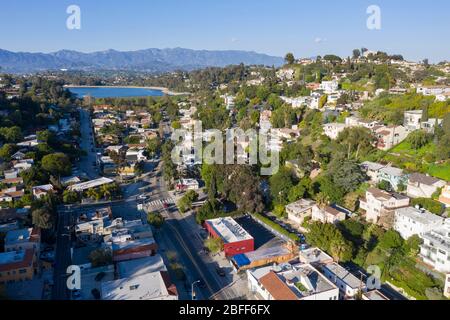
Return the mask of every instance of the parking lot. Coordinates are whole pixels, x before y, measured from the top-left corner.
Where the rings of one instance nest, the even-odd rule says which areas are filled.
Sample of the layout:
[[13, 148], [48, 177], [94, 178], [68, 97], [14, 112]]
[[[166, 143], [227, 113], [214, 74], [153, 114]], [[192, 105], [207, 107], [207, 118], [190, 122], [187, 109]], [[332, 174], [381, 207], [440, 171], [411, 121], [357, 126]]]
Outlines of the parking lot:
[[255, 243], [255, 250], [266, 244], [277, 237], [271, 232], [255, 221], [250, 215], [241, 217], [235, 219], [237, 223], [243, 227], [254, 239]]

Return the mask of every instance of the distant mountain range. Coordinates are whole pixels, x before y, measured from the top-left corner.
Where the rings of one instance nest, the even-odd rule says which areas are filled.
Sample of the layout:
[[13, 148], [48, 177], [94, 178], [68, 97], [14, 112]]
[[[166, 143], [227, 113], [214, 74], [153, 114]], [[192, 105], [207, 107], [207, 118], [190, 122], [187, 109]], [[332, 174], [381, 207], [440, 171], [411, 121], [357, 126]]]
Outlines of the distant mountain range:
[[112, 50], [88, 53], [66, 50], [50, 53], [39, 53], [13, 52], [0, 49], [0, 72], [17, 73], [30, 73], [43, 71], [64, 69], [73, 70], [121, 70], [155, 72], [168, 72], [176, 70], [191, 70], [209, 67], [222, 67], [235, 64], [278, 66], [283, 64], [283, 58], [247, 51], [212, 51], [175, 48], [173, 49], [150, 49], [124, 52]]

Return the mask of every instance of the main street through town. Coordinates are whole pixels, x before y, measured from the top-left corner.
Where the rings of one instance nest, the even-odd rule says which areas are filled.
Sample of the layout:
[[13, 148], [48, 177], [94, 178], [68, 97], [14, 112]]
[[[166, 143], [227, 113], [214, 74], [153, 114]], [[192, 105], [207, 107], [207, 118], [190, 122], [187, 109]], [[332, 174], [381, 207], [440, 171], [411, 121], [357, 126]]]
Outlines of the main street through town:
[[[66, 271], [71, 262], [71, 235], [76, 218], [86, 210], [110, 206], [113, 211], [115, 217], [122, 217], [126, 219], [146, 219], [146, 214], [138, 209], [138, 204], [157, 202], [161, 205], [154, 209], [164, 215], [166, 222], [161, 229], [156, 232], [155, 236], [166, 264], [170, 264], [166, 254], [169, 250], [175, 249], [179, 262], [183, 267], [186, 277], [183, 286], [178, 282], [178, 290], [182, 292], [181, 296], [189, 300], [192, 296], [191, 288], [194, 283], [195, 299], [235, 299], [240, 295], [231, 288], [226, 288], [233, 284], [233, 277], [231, 267], [226, 277], [221, 277], [215, 272], [219, 265], [209, 257], [202, 255], [203, 244], [198, 234], [200, 227], [182, 215], [173, 204], [166, 208], [162, 205], [162, 200], [171, 199], [162, 177], [162, 164], [157, 160], [146, 162], [144, 169], [144, 174], [139, 180], [122, 187], [123, 199], [116, 201], [84, 204], [69, 206], [61, 206], [58, 211], [57, 237], [56, 244], [56, 260], [54, 278], [53, 299], [62, 300], [70, 299], [70, 293], [66, 286], [67, 276]], [[100, 176], [94, 164], [96, 159], [96, 150], [94, 146], [90, 116], [87, 110], [80, 110], [80, 128], [82, 136], [81, 146], [88, 154], [81, 159], [78, 165], [79, 170], [85, 173], [91, 180]], [[165, 138], [170, 135], [170, 127], [164, 123]]]

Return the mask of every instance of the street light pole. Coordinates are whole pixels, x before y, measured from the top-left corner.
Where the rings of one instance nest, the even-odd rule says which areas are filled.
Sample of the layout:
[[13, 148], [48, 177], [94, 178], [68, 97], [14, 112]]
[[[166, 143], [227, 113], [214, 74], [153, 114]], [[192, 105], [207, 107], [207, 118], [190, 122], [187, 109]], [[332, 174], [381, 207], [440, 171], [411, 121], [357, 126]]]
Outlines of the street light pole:
[[200, 283], [200, 280], [196, 280], [198, 281], [194, 281], [191, 285], [191, 300], [196, 300], [194, 299], [195, 295], [194, 288], [195, 284]]

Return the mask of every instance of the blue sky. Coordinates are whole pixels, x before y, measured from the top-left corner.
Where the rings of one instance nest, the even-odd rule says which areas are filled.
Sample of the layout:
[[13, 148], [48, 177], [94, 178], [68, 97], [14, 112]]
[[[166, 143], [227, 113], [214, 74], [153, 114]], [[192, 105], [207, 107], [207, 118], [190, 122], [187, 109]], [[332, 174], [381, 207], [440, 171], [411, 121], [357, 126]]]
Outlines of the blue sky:
[[[182, 47], [186, 48], [220, 50], [224, 49], [249, 50], [280, 56], [291, 50], [298, 58], [333, 53], [343, 56], [349, 56], [353, 48], [366, 47], [370, 49], [403, 54], [407, 59], [417, 60], [428, 58], [432, 61], [450, 60], [450, 0], [421, 1], [417, 0], [307, 0], [110, 0], [15, 0], [2, 2], [0, 8], [0, 48], [13, 51], [48, 52], [67, 49], [89, 52], [109, 49], [124, 50]], [[82, 30], [68, 30], [66, 26], [66, 8], [73, 3], [81, 7]], [[377, 4], [381, 8], [382, 30], [370, 30], [366, 28], [367, 6]]]

